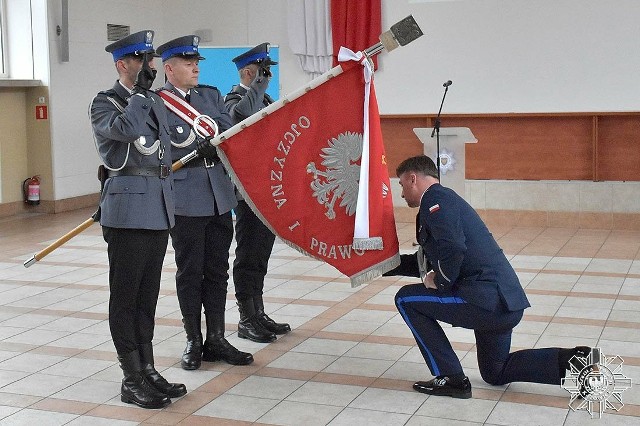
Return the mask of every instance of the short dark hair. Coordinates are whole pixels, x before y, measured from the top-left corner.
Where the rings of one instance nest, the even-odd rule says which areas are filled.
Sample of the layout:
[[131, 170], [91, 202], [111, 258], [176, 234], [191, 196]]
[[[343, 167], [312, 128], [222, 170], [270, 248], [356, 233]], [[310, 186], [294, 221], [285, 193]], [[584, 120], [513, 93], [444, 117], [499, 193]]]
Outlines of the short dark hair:
[[425, 155], [421, 155], [408, 158], [399, 164], [396, 170], [396, 174], [399, 178], [403, 174], [407, 172], [412, 172], [421, 174], [425, 176], [430, 176], [438, 179], [438, 172], [435, 164], [433, 160], [429, 157]]

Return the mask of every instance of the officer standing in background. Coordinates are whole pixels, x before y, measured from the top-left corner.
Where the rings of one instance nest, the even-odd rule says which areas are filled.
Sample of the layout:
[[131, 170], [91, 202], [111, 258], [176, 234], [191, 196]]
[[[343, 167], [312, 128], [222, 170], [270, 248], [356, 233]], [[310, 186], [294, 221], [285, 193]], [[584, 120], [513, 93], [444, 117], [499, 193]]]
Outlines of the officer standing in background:
[[[229, 252], [233, 237], [233, 224], [231, 211], [237, 204], [232, 183], [207, 135], [199, 130], [200, 136], [195, 132], [193, 118], [204, 113], [217, 123], [220, 133], [231, 127], [231, 119], [224, 106], [223, 99], [217, 88], [198, 84], [199, 71], [198, 62], [205, 59], [198, 54], [198, 36], [189, 35], [174, 39], [158, 47], [157, 52], [162, 57], [167, 83], [159, 92], [169, 109], [168, 118], [174, 162], [197, 149], [199, 156], [174, 173], [176, 200], [175, 227], [170, 231], [177, 265], [176, 287], [187, 340], [181, 363], [183, 369], [191, 370], [199, 368], [202, 360], [211, 361], [222, 360], [233, 365], [246, 365], [254, 361], [252, 355], [238, 350], [225, 339], [225, 308], [228, 282]], [[201, 328], [201, 313], [204, 306], [206, 321], [206, 339], [203, 344]]]
[[149, 90], [155, 77], [153, 66], [153, 31], [146, 30], [132, 34], [107, 46], [105, 51], [112, 53], [119, 79], [111, 89], [98, 93], [91, 103], [90, 114], [97, 149], [104, 164], [100, 169], [103, 186], [100, 205], [103, 236], [108, 245], [110, 299], [109, 304], [109, 324], [112, 337], [124, 375], [121, 388], [121, 401], [147, 408], [161, 408], [170, 403], [170, 398], [182, 396], [187, 392], [183, 384], [168, 383], [154, 368], [152, 341], [154, 332], [154, 318], [159, 291], [162, 266], [168, 242], [169, 230], [174, 222], [174, 204], [171, 169], [171, 151], [166, 112], [161, 99]]
[[417, 240], [421, 247], [415, 255], [401, 255], [401, 266], [385, 274], [421, 277], [422, 283], [403, 286], [397, 293], [395, 301], [398, 310], [411, 330], [426, 363], [434, 379], [416, 382], [412, 388], [422, 393], [469, 399], [472, 395], [471, 385], [448, 339], [438, 321], [474, 330], [479, 369], [482, 377], [488, 384], [501, 385], [517, 381], [560, 385], [573, 355], [585, 357], [591, 352], [589, 347], [527, 349], [510, 353], [512, 331], [522, 318], [524, 309], [531, 306], [515, 272], [499, 246], [475, 210], [461, 197], [453, 191], [440, 185], [436, 166], [429, 157], [423, 155], [406, 159], [396, 169], [403, 196], [409, 207], [419, 207], [417, 222]]
[[[276, 339], [276, 335], [285, 334], [291, 330], [289, 324], [275, 322], [264, 311], [263, 295], [264, 279], [267, 273], [268, 263], [276, 236], [262, 223], [238, 192], [238, 205], [236, 209], [236, 223], [235, 227], [237, 247], [235, 252], [236, 256], [233, 267], [233, 275], [240, 317], [238, 328], [238, 336], [258, 342], [269, 342]], [[269, 43], [263, 43], [232, 59], [238, 70], [241, 81], [225, 96], [225, 103], [235, 125], [275, 101], [266, 93], [271, 75], [270, 66], [278, 64], [269, 57]]]

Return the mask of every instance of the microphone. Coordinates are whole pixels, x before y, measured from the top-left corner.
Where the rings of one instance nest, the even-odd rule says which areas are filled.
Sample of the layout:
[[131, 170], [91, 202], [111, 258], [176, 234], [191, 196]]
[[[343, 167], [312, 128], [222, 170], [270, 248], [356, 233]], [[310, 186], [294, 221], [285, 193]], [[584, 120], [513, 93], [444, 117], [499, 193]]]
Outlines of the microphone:
[[450, 87], [448, 86], [452, 85], [452, 82], [453, 81], [449, 80], [443, 84], [443, 87]]

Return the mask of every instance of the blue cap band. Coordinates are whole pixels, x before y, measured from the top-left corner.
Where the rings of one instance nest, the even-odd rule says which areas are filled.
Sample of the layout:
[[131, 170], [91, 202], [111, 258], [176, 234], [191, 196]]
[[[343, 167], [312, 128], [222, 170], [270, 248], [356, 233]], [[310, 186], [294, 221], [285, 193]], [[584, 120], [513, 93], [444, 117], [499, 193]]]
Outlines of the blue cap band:
[[237, 69], [239, 70], [251, 63], [257, 61], [261, 59], [265, 59], [269, 57], [267, 53], [265, 52], [261, 52], [254, 54], [242, 59], [237, 62], [236, 63]]
[[115, 62], [116, 61], [126, 55], [138, 51], [149, 51], [153, 50], [153, 45], [149, 43], [138, 43], [131, 45], [125, 46], [119, 49], [114, 50], [112, 53]]
[[188, 53], [194, 53], [198, 56], [198, 51], [197, 47], [190, 45], [186, 46], [180, 46], [165, 50], [161, 55], [163, 61], [164, 61], [175, 55], [178, 55]]

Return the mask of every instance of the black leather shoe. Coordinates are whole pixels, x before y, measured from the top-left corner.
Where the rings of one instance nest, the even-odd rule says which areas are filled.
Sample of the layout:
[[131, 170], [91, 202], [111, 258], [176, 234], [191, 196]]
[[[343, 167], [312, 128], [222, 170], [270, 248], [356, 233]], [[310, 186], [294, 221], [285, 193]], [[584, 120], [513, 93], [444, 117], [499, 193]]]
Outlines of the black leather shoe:
[[127, 403], [134, 404], [140, 407], [148, 409], [155, 409], [164, 407], [171, 403], [170, 399], [167, 395], [160, 392], [146, 380], [141, 370], [140, 356], [138, 350], [129, 353], [117, 356], [124, 374], [121, 387], [121, 401]]
[[238, 324], [238, 336], [241, 338], [248, 339], [260, 343], [268, 343], [276, 340], [276, 335], [262, 326], [258, 320], [252, 298], [244, 300], [238, 300], [237, 304], [240, 315], [240, 320]]
[[233, 365], [247, 365], [253, 362], [253, 356], [249, 353], [240, 351], [233, 346], [223, 337], [214, 340], [209, 338], [205, 341], [202, 359], [207, 362], [223, 361]]
[[202, 342], [197, 340], [188, 340], [181, 359], [181, 368], [187, 370], [195, 370], [200, 368], [202, 359], [202, 351], [203, 349]]
[[254, 317], [238, 323], [238, 337], [246, 339], [259, 343], [268, 343], [272, 342], [276, 339], [276, 335], [272, 332], [263, 327], [258, 320]]
[[582, 359], [586, 359], [591, 353], [591, 348], [586, 346], [579, 346], [570, 349], [568, 348], [562, 348], [559, 350], [558, 359], [559, 377], [561, 378], [565, 377], [567, 371], [581, 371], [586, 365]]
[[201, 367], [203, 343], [201, 329], [201, 315], [185, 315], [183, 319], [184, 328], [186, 333], [187, 343], [181, 359], [181, 367], [186, 370], [195, 370]]
[[277, 335], [287, 334], [292, 329], [288, 323], [278, 323], [271, 319], [266, 313], [258, 311], [256, 315], [257, 320], [262, 327], [271, 332]]
[[422, 381], [416, 382], [413, 386], [414, 390], [426, 394], [440, 396], [449, 396], [454, 398], [467, 399], [472, 397], [472, 391], [470, 382], [468, 378], [465, 376], [461, 383], [453, 384], [448, 376], [439, 376], [429, 381]]
[[225, 314], [224, 310], [214, 312], [205, 312], [205, 316], [207, 328], [206, 339], [203, 346], [203, 350], [202, 361], [213, 362], [221, 360], [233, 365], [247, 365], [252, 363], [254, 359], [250, 353], [242, 352], [231, 345], [224, 337], [225, 325], [224, 316]]
[[286, 323], [277, 323], [266, 314], [264, 310], [264, 303], [261, 295], [259, 296], [254, 296], [253, 300], [255, 308], [257, 322], [263, 327], [267, 330], [277, 335], [287, 334], [291, 329], [290, 325]]
[[180, 383], [170, 383], [155, 369], [154, 364], [153, 348], [151, 343], [144, 344], [138, 345], [140, 358], [141, 373], [148, 383], [161, 393], [170, 397], [171, 398], [176, 398], [185, 395], [187, 392], [185, 385]]
[[160, 392], [146, 380], [144, 376], [140, 373], [125, 373], [126, 375], [122, 382], [121, 389], [121, 401], [126, 403], [133, 404], [146, 409], [156, 409], [165, 407], [171, 403], [169, 396]]
[[171, 398], [177, 398], [186, 394], [187, 390], [185, 384], [175, 383], [170, 383], [151, 365], [148, 364], [142, 371], [142, 373], [145, 378], [155, 389]]

